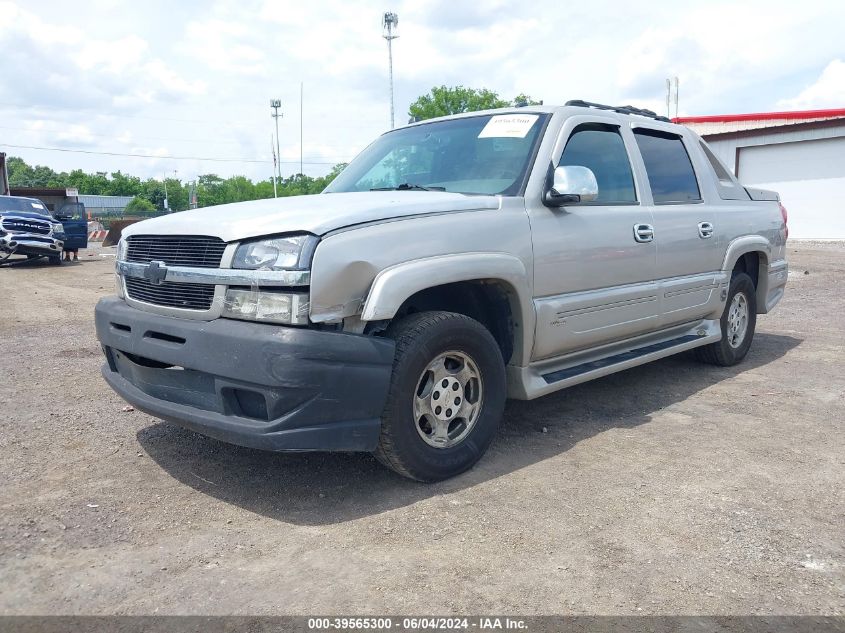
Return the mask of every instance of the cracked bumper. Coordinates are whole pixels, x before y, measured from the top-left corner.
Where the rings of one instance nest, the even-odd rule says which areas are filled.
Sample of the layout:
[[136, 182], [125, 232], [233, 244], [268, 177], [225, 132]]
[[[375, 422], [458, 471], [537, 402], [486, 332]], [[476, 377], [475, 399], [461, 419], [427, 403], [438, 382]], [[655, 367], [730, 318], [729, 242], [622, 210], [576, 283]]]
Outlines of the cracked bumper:
[[152, 415], [222, 441], [271, 451], [373, 451], [377, 445], [382, 411], [387, 396], [394, 353], [394, 343], [388, 339], [221, 319], [198, 321], [161, 316], [135, 309], [116, 297], [103, 298], [96, 306], [96, 330], [107, 360], [101, 371], [108, 384], [130, 404]]

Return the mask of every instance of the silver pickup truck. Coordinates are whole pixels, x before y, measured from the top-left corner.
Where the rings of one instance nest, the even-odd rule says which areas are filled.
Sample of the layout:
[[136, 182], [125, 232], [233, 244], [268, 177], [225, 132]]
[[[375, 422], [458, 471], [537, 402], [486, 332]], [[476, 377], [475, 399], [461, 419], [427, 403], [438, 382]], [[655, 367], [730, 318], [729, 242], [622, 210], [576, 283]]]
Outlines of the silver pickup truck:
[[96, 330], [107, 359], [102, 372], [110, 386], [138, 409], [226, 442], [275, 451], [370, 451], [397, 473], [422, 481], [444, 480], [473, 466], [492, 442], [507, 398], [528, 399], [693, 348], [700, 360], [724, 366], [741, 362], [751, 346], [757, 315], [770, 311], [782, 297], [787, 278], [786, 214], [775, 193], [743, 187], [695, 133], [644, 110], [578, 102], [561, 107], [531, 107], [471, 113], [421, 122], [385, 133], [368, 147], [319, 195], [255, 201], [195, 210], [144, 221], [127, 228], [117, 250], [117, 296], [102, 299], [96, 307]]

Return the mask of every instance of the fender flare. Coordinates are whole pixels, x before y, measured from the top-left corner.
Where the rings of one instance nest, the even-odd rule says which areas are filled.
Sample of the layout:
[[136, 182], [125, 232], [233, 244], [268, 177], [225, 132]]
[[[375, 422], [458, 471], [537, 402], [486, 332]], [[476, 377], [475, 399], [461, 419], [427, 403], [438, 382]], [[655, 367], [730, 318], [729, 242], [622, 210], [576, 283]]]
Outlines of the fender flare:
[[511, 255], [492, 252], [479, 252], [462, 254], [437, 256], [400, 263], [380, 271], [373, 281], [362, 311], [361, 321], [373, 321], [391, 319], [407, 299], [421, 290], [455, 282], [479, 280], [498, 280], [506, 282], [517, 296], [520, 305], [521, 319], [525, 323], [525, 312], [531, 313], [531, 281], [521, 260]]
[[769, 294], [771, 282], [770, 277], [772, 258], [772, 244], [760, 235], [750, 235], [734, 239], [729, 244], [722, 268], [723, 272], [730, 274], [740, 257], [748, 253], [755, 252], [763, 253], [759, 263], [760, 267], [757, 282], [756, 295], [758, 309], [757, 314], [763, 314], [769, 311]]
[[730, 272], [736, 264], [740, 257], [750, 252], [762, 252], [765, 256], [765, 262], [766, 268], [771, 260], [772, 247], [769, 241], [764, 237], [757, 235], [748, 235], [732, 240], [728, 245], [722, 267], [723, 271]]

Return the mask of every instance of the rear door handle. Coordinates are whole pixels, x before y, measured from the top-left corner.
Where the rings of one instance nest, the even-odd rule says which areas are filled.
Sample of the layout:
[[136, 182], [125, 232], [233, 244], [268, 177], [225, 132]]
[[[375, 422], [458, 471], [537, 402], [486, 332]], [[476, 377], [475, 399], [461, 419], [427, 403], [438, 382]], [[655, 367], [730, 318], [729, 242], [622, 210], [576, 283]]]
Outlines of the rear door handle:
[[654, 241], [654, 229], [652, 225], [648, 224], [635, 224], [633, 227], [634, 238], [636, 242], [642, 243]]
[[698, 223], [698, 229], [700, 238], [705, 239], [712, 237], [714, 230], [713, 224], [707, 221]]

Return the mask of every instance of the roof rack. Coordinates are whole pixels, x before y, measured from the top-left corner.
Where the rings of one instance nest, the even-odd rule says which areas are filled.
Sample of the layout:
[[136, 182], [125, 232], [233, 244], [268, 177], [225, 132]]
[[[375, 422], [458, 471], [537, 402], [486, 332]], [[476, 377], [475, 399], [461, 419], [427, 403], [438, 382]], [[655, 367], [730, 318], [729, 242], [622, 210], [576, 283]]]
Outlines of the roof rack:
[[652, 118], [658, 121], [671, 122], [669, 118], [661, 116], [650, 110], [637, 108], [630, 106], [613, 106], [578, 100], [570, 100], [565, 103], [565, 106], [588, 107], [597, 109], [613, 111], [621, 114], [636, 115]]

